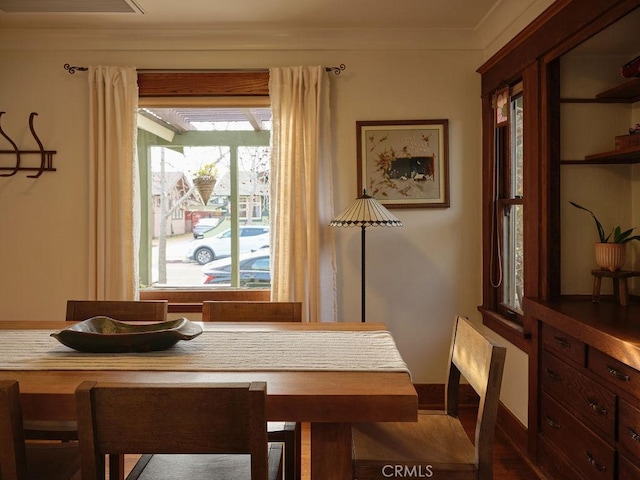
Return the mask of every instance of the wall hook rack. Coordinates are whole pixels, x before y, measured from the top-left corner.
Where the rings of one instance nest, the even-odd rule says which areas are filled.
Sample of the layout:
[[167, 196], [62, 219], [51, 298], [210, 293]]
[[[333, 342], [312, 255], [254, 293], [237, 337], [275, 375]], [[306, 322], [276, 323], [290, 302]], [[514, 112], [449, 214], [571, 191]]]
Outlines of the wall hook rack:
[[[16, 144], [6, 133], [2, 128], [1, 119], [5, 112], [0, 112], [0, 133], [12, 146], [14, 150], [0, 150], [0, 155], [15, 155], [15, 166], [9, 167], [0, 167], [0, 171], [10, 170], [10, 173], [0, 173], [0, 177], [7, 177], [15, 175], [19, 171], [37, 171], [32, 175], [26, 175], [30, 178], [37, 178], [45, 171], [57, 171], [52, 165], [52, 158], [56, 151], [46, 150], [36, 133], [33, 124], [33, 118], [39, 114], [33, 111], [29, 117], [29, 127], [32, 135], [38, 145], [39, 150], [20, 150]], [[40, 167], [32, 167], [22, 166], [22, 155], [40, 155]]]

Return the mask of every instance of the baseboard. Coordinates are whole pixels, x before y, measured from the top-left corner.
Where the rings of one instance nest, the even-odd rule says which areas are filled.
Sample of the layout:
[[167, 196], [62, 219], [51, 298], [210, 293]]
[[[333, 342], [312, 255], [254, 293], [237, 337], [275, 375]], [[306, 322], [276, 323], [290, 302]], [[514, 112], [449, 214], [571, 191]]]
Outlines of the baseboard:
[[509, 410], [500, 402], [498, 407], [498, 411], [496, 425], [503, 435], [508, 438], [509, 441], [523, 458], [528, 459], [526, 452], [528, 451], [528, 430], [513, 413]]

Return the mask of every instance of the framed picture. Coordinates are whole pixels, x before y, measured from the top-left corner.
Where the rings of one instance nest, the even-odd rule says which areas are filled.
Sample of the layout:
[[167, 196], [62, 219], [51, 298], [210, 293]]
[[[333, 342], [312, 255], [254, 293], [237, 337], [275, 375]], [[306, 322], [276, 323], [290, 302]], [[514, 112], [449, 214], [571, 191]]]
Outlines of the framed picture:
[[388, 208], [449, 208], [448, 119], [434, 120], [356, 121], [357, 141], [358, 196], [364, 191]]
[[508, 125], [509, 121], [509, 108], [510, 104], [509, 97], [509, 87], [506, 87], [496, 93], [495, 102], [495, 106], [496, 126], [499, 127]]

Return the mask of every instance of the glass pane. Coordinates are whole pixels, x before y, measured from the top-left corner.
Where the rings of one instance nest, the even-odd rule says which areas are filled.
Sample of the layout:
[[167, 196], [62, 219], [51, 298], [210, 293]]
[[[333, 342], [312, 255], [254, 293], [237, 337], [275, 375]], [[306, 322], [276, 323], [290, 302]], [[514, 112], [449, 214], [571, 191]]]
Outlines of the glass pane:
[[523, 239], [523, 205], [505, 205], [503, 208], [503, 217], [502, 221], [503, 229], [502, 235], [503, 245], [503, 253], [502, 272], [503, 280], [502, 303], [509, 308], [519, 313], [522, 313], [522, 300], [524, 296]]
[[514, 196], [521, 198], [523, 197], [523, 97], [520, 95], [512, 100], [511, 105], [511, 155], [512, 169], [511, 190]]
[[[173, 140], [157, 137], [148, 130], [139, 135], [139, 157], [145, 157], [149, 173], [148, 197], [143, 199], [143, 207], [147, 208], [149, 246], [141, 245], [141, 273], [146, 267], [150, 273], [141, 275], [143, 287], [163, 286], [174, 287], [199, 287], [206, 283], [210, 288], [247, 286], [270, 287], [270, 272], [264, 272], [258, 281], [252, 273], [243, 281], [240, 271], [240, 262], [262, 249], [261, 254], [269, 255], [270, 236], [269, 223], [270, 200], [269, 195], [270, 162], [269, 133], [265, 128], [270, 126], [266, 113], [260, 110], [262, 131], [255, 131], [253, 126], [236, 122], [235, 113], [225, 110], [215, 121], [215, 111], [210, 109], [205, 113], [213, 115], [211, 122], [192, 122], [193, 130], [185, 123], [182, 127], [188, 130], [174, 134]], [[201, 184], [197, 179], [204, 166], [213, 170], [214, 181]], [[203, 112], [198, 112], [197, 118], [203, 120]]]

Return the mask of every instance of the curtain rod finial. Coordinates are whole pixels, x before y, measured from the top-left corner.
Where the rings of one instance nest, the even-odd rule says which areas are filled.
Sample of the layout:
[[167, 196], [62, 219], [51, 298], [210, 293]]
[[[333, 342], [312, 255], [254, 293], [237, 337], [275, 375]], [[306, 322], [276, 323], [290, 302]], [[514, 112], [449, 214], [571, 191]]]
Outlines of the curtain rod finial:
[[325, 67], [325, 71], [330, 72], [332, 72], [335, 76], [340, 75], [342, 71], [346, 70], [346, 65], [344, 64], [340, 64], [339, 66], [327, 67]]

